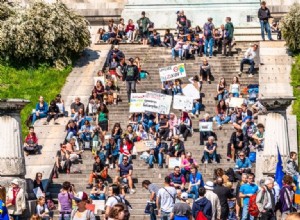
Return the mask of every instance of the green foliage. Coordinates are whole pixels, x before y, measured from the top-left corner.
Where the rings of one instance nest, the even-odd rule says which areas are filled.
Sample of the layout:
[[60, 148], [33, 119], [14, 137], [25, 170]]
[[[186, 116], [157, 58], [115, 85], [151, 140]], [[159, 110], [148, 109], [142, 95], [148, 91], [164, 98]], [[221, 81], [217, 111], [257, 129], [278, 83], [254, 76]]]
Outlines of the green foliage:
[[21, 112], [22, 126], [22, 132], [24, 137], [28, 131], [28, 130], [25, 124], [27, 117], [35, 107], [35, 106], [38, 101], [38, 98], [41, 94], [48, 103], [58, 94], [59, 94], [66, 80], [66, 78], [71, 71], [71, 65], [62, 70], [57, 70], [56, 68], [52, 68], [47, 65], [41, 65], [37, 68], [25, 69], [18, 69], [8, 66], [0, 65], [0, 98], [16, 98], [27, 99], [31, 101]]
[[66, 7], [67, 6], [59, 1], [52, 4], [48, 4], [42, 1], [38, 1], [33, 3], [30, 7], [21, 9], [17, 12], [2, 22], [0, 33], [0, 57], [9, 63], [25, 64], [35, 66], [39, 63], [48, 63], [53, 64], [58, 68], [63, 68], [67, 65], [71, 64], [71, 60], [73, 55], [81, 53], [90, 43], [90, 33], [88, 29], [88, 23], [85, 18], [73, 12]]
[[287, 44], [291, 51], [299, 51], [300, 49], [300, 4], [298, 3], [294, 3], [290, 8], [290, 12], [286, 14], [282, 21], [282, 34]]
[[3, 1], [0, 1], [0, 23], [5, 20], [11, 16], [15, 13], [12, 7]]

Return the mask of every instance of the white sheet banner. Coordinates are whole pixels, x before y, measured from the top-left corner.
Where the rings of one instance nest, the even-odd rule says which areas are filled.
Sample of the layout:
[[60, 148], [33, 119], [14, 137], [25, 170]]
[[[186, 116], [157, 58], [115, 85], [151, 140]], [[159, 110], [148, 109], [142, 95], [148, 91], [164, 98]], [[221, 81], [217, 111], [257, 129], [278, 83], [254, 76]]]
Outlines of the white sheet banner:
[[147, 92], [144, 99], [143, 107], [145, 111], [153, 112], [161, 114], [169, 114], [172, 100], [172, 96], [167, 95], [159, 93], [149, 92]]
[[162, 82], [176, 79], [186, 77], [186, 73], [184, 64], [182, 63], [171, 66], [163, 67], [164, 68], [159, 68], [159, 70], [160, 78]]
[[195, 85], [191, 84], [188, 84], [184, 86], [182, 90], [184, 95], [187, 97], [190, 97], [194, 99], [198, 99], [200, 98], [200, 94], [199, 89], [196, 88]]
[[193, 106], [193, 98], [185, 96], [179, 95], [175, 95], [173, 98], [173, 108], [175, 109], [179, 109], [187, 111], [192, 110]]
[[241, 107], [241, 106], [244, 102], [244, 98], [232, 97], [231, 96], [229, 103], [229, 107], [233, 107], [233, 108], [237, 107]]
[[130, 113], [142, 113], [144, 112], [144, 108], [143, 106], [144, 100], [146, 93], [131, 93], [130, 104]]

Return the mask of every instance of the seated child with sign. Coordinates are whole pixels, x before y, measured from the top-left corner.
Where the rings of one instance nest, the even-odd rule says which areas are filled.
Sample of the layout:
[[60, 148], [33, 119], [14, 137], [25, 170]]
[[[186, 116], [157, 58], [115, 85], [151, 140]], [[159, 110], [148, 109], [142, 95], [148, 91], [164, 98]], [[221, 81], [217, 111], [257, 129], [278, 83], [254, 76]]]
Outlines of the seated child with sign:
[[183, 141], [179, 140], [179, 138], [177, 135], [173, 137], [171, 141], [170, 146], [168, 149], [168, 151], [166, 157], [166, 168], [168, 168], [169, 162], [170, 157], [180, 157], [184, 154], [185, 150]]

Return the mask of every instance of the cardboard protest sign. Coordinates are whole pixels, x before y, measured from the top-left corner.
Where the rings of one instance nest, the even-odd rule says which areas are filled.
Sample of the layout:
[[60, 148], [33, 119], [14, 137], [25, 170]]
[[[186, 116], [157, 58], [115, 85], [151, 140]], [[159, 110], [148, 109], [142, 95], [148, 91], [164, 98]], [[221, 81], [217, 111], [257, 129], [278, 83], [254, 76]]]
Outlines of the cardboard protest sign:
[[200, 122], [199, 124], [199, 128], [200, 132], [203, 131], [201, 132], [213, 131], [213, 122]]
[[186, 77], [186, 73], [184, 64], [182, 63], [171, 66], [163, 67], [164, 68], [159, 68], [159, 72], [160, 78], [162, 82], [176, 79], [184, 77]]
[[184, 95], [187, 97], [189, 97], [195, 99], [199, 99], [200, 97], [200, 93], [196, 86], [192, 84], [189, 84], [182, 86], [182, 90]]
[[101, 81], [104, 86], [105, 84], [105, 80], [104, 76], [97, 76], [99, 77], [94, 77], [94, 85], [96, 85], [97, 81]]
[[185, 96], [179, 95], [175, 95], [173, 98], [173, 107], [174, 109], [178, 109], [185, 110], [185, 111], [192, 110], [193, 106], [193, 98]]
[[144, 98], [144, 102], [143, 105], [144, 111], [155, 112], [155, 113], [164, 114], [169, 114], [172, 100], [172, 96], [167, 95], [159, 93], [149, 92], [147, 92]]
[[143, 108], [144, 98], [146, 93], [131, 93], [130, 103], [130, 107], [129, 112], [132, 113], [140, 113], [144, 112], [144, 106]]
[[169, 160], [169, 166], [168, 164], [169, 168], [174, 168], [176, 166], [180, 166], [181, 164], [181, 158], [179, 157], [170, 157]]
[[147, 151], [156, 147], [156, 144], [154, 140], [144, 140], [146, 141], [141, 141], [135, 142], [134, 147], [135, 145], [135, 150], [137, 153], [142, 152], [143, 152]]
[[229, 103], [229, 107], [233, 107], [233, 108], [237, 107], [241, 107], [241, 106], [244, 102], [244, 98], [232, 97], [231, 96]]

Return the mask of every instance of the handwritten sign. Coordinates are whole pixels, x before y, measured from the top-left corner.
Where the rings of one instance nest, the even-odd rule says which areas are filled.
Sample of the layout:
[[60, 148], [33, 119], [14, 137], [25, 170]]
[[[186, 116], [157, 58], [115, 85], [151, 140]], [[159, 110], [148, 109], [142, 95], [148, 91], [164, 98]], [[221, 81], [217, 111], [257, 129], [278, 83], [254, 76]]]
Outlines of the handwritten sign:
[[152, 149], [156, 147], [156, 145], [155, 141], [151, 140], [147, 141], [149, 140], [144, 140], [146, 141], [141, 141], [135, 142], [134, 147], [135, 145], [135, 149], [137, 153], [141, 152], [150, 151], [148, 150]]
[[229, 107], [233, 107], [233, 108], [237, 107], [241, 107], [241, 106], [244, 102], [244, 98], [231, 97], [229, 103]]
[[170, 157], [169, 160], [169, 166], [168, 164], [169, 168], [174, 168], [176, 166], [180, 166], [181, 164], [181, 158], [179, 157]]
[[175, 95], [173, 99], [173, 107], [174, 109], [178, 109], [185, 110], [185, 111], [192, 110], [193, 106], [193, 98], [185, 96], [179, 95]]
[[160, 78], [162, 82], [176, 79], [184, 77], [186, 77], [186, 73], [184, 64], [183, 63], [175, 65], [164, 67], [163, 68], [159, 68], [159, 72]]
[[130, 104], [130, 110], [128, 110], [132, 113], [140, 113], [144, 112], [144, 106], [143, 108], [144, 98], [146, 93], [131, 93]]
[[199, 89], [197, 89], [195, 85], [191, 84], [188, 84], [182, 87], [184, 88], [182, 89], [183, 93], [186, 97], [189, 97], [195, 99], [200, 99], [200, 94]]
[[172, 96], [167, 95], [159, 93], [149, 92], [147, 92], [144, 98], [144, 100], [143, 107], [145, 111], [153, 112], [161, 114], [169, 114], [172, 100]]
[[213, 122], [200, 122], [199, 124], [199, 128], [200, 132], [214, 131], [213, 130]]

